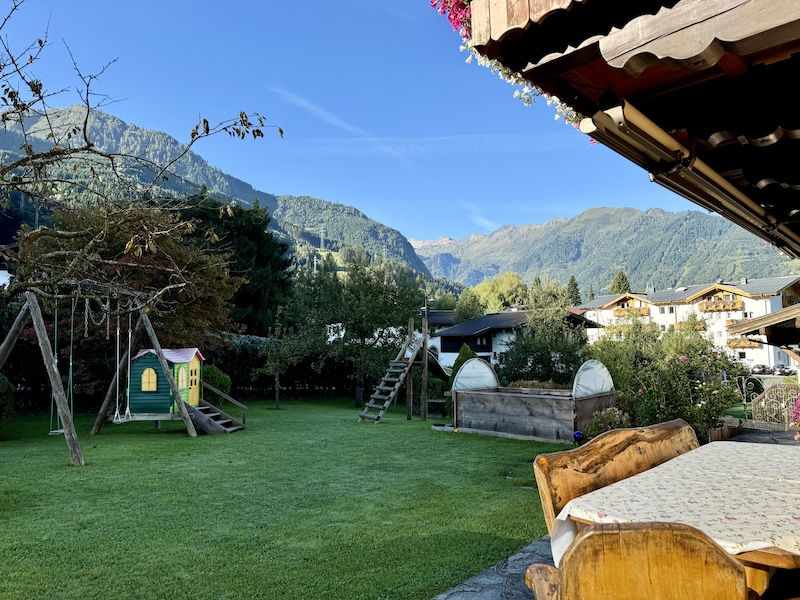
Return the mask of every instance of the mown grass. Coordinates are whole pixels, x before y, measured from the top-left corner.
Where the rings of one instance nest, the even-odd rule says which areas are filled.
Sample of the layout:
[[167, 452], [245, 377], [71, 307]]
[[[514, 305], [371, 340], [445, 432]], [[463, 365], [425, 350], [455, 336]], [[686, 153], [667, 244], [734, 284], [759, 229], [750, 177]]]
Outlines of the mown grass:
[[76, 423], [87, 467], [70, 467], [64, 438], [47, 435], [48, 417], [18, 418], [6, 424], [0, 433], [0, 519], [0, 599], [315, 598], [367, 599], [432, 597], [507, 556], [546, 533], [531, 466], [536, 454], [564, 447], [518, 440], [431, 431], [432, 422], [408, 421], [399, 413], [389, 413], [382, 424], [357, 423], [357, 412], [349, 401], [289, 401], [281, 411], [268, 410], [269, 403], [251, 403], [247, 430], [227, 436], [188, 438], [180, 422], [168, 422], [157, 432], [149, 422], [106, 427], [98, 436], [89, 437], [93, 415], [78, 416]]

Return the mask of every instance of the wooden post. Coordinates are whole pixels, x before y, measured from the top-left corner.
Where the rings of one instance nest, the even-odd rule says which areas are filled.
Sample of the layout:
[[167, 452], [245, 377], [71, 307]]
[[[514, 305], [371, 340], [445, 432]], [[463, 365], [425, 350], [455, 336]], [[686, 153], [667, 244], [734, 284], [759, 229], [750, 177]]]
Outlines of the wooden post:
[[60, 374], [57, 369], [52, 352], [52, 348], [38, 301], [32, 292], [25, 292], [25, 295], [40, 349], [51, 384], [54, 397], [64, 429], [64, 436], [69, 450], [72, 466], [84, 466], [84, 462]]
[[140, 316], [135, 326], [131, 343], [117, 366], [114, 376], [110, 384], [90, 435], [97, 435], [105, 422], [108, 414], [111, 403], [114, 398], [116, 390], [116, 385], [120, 372], [127, 363], [131, 348], [135, 345], [138, 334], [143, 325], [143, 318]]
[[27, 300], [23, 305], [5, 339], [0, 348], [0, 370], [3, 367], [30, 316]]
[[427, 306], [427, 301], [425, 306], [422, 324], [422, 334], [423, 338], [422, 351], [422, 372], [421, 379], [420, 402], [420, 415], [422, 421], [426, 421], [428, 409], [427, 400], [428, 359], [428, 329]]
[[[407, 420], [412, 420], [413, 412], [413, 378], [411, 369], [409, 369], [406, 379], [406, 393], [407, 415]], [[407, 346], [410, 346], [413, 340], [414, 326], [414, 318], [409, 318], [408, 329]]]
[[170, 386], [173, 395], [190, 437], [197, 437], [197, 433], [193, 423], [174, 379], [164, 356], [163, 351], [155, 333], [151, 322], [147, 314], [142, 311], [141, 319], [147, 332], [165, 376]]

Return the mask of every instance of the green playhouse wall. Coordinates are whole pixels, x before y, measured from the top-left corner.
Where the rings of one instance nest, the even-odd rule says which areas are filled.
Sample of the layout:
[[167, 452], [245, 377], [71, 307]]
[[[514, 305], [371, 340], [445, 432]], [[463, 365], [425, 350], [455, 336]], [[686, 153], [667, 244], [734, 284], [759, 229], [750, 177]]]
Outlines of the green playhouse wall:
[[[170, 387], [165, 377], [157, 356], [153, 352], [137, 358], [131, 365], [129, 393], [130, 412], [135, 413], [168, 413], [173, 411], [173, 405]], [[157, 390], [153, 392], [141, 392], [141, 380], [142, 374], [146, 368], [153, 368], [157, 375]], [[189, 392], [182, 391], [182, 396]]]

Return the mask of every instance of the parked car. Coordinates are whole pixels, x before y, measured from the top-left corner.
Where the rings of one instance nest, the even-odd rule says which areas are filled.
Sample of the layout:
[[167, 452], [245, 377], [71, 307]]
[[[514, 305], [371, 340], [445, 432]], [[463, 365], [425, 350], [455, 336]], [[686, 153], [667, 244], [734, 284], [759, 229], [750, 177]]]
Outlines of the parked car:
[[772, 368], [766, 365], [760, 364], [756, 364], [751, 367], [750, 372], [752, 374], [772, 374], [773, 372]]
[[793, 375], [796, 371], [794, 369], [786, 365], [777, 365], [772, 372], [776, 375], [787, 376]]

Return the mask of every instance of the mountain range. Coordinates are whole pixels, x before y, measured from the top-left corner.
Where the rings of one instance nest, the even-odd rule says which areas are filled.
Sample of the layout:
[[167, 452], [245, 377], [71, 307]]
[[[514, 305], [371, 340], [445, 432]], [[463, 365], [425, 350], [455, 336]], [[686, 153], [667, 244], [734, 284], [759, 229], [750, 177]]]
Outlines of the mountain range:
[[[634, 290], [649, 287], [662, 288], [746, 277], [767, 277], [799, 272], [800, 264], [778, 253], [774, 248], [719, 216], [694, 210], [672, 213], [657, 209], [642, 211], [630, 208], [592, 208], [570, 219], [559, 218], [537, 225], [506, 225], [488, 235], [476, 234], [462, 239], [408, 240], [398, 231], [379, 223], [353, 207], [306, 196], [277, 195], [254, 189], [251, 185], [212, 166], [196, 153], [189, 152], [175, 168], [177, 176], [159, 184], [167, 193], [185, 195], [197, 193], [203, 186], [216, 197], [251, 207], [254, 199], [268, 208], [272, 218], [270, 229], [297, 253], [308, 255], [318, 248], [335, 251], [360, 245], [370, 254], [404, 262], [416, 270], [469, 286], [504, 272], [515, 271], [529, 284], [536, 277], [566, 282], [572, 274], [585, 294], [590, 286], [597, 295], [604, 293], [617, 272], [624, 269]], [[159, 165], [167, 162], [185, 147], [165, 132], [140, 128], [101, 111], [91, 112], [88, 136], [101, 151], [141, 156]], [[0, 155], [4, 160], [21, 153], [22, 137], [17, 131], [0, 129]], [[50, 111], [50, 122], [63, 129], [79, 120], [80, 106]], [[34, 150], [43, 150], [53, 144], [44, 136], [47, 129], [34, 119], [25, 126], [33, 135]], [[65, 165], [63, 177], [70, 177], [71, 168]]]

